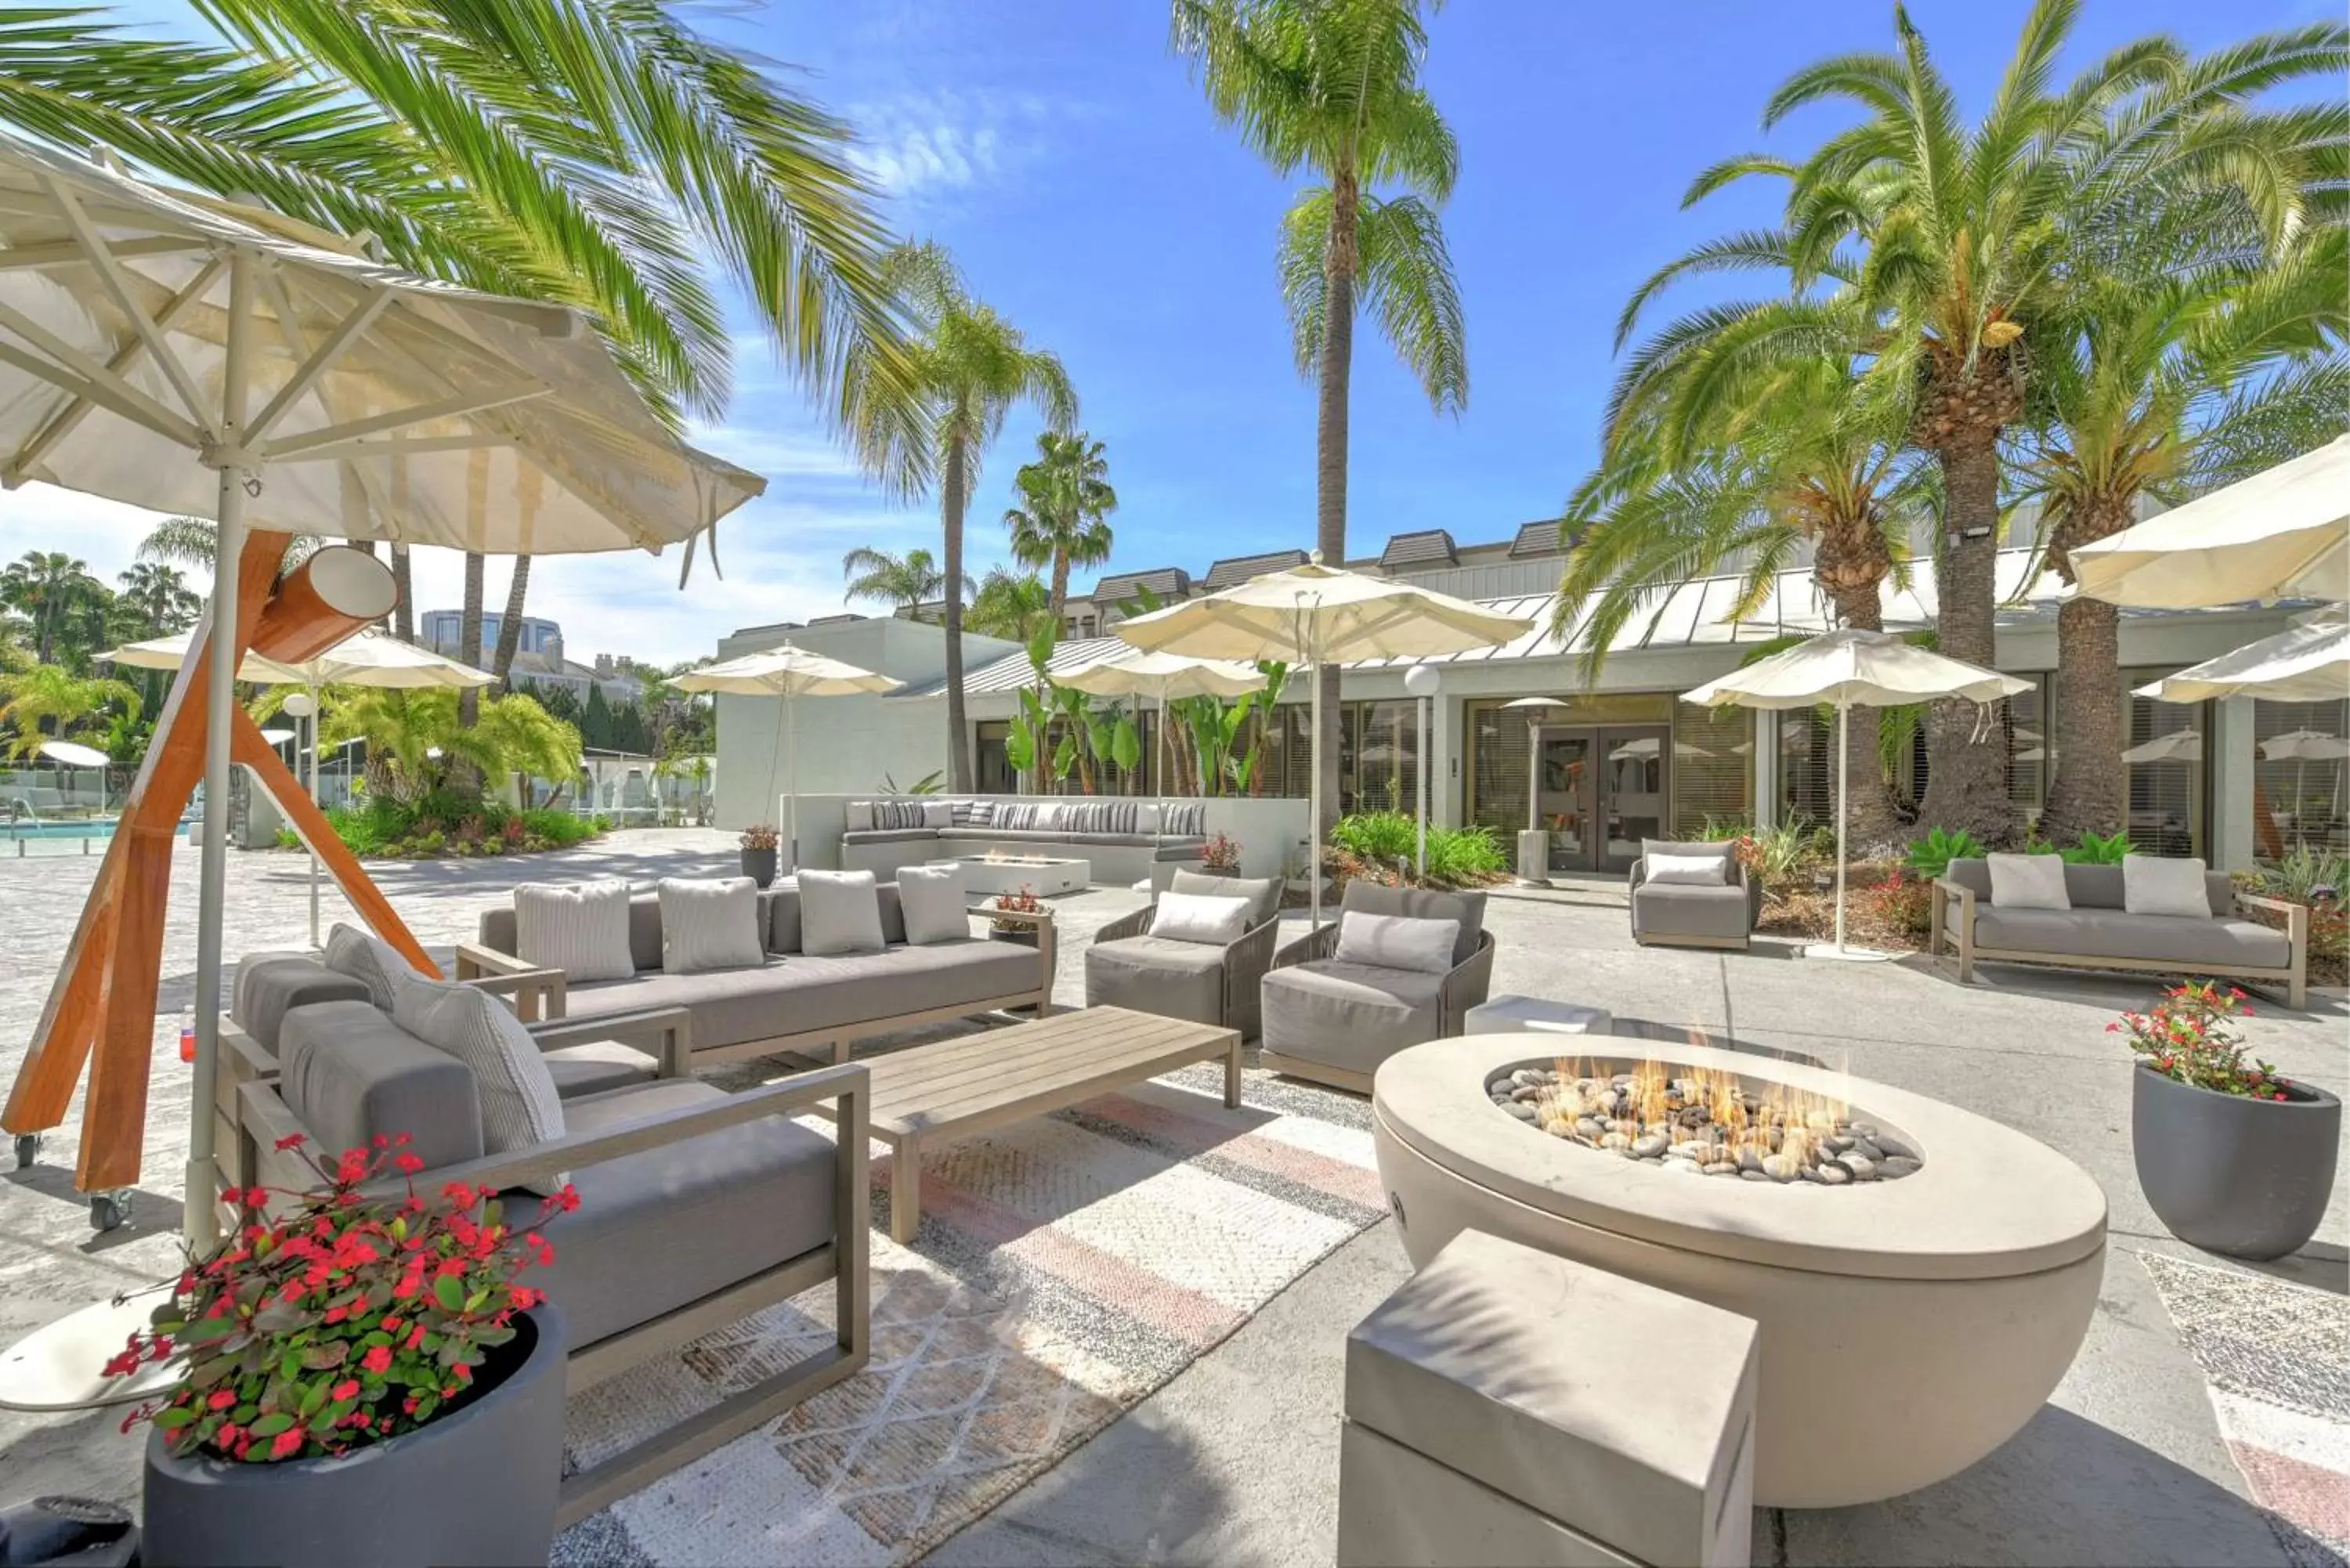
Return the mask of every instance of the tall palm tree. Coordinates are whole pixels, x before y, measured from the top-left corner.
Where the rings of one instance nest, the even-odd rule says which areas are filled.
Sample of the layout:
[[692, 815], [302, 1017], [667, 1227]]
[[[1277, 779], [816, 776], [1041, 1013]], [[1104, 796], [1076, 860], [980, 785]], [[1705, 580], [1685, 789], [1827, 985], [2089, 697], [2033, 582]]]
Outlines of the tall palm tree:
[[1069, 430], [1077, 417], [1077, 399], [1058, 356], [1029, 346], [1019, 329], [971, 295], [946, 251], [933, 244], [902, 244], [891, 252], [889, 270], [920, 327], [913, 351], [934, 444], [931, 461], [937, 478], [943, 539], [939, 568], [943, 578], [949, 789], [968, 793], [973, 784], [963, 687], [962, 597], [969, 580], [963, 566], [964, 523], [986, 449], [998, 435], [1012, 407], [1023, 402], [1039, 409], [1053, 430]]
[[389, 548], [396, 597], [392, 629], [398, 639], [413, 645], [416, 641], [413, 599], [413, 580], [410, 545], [395, 542]]
[[887, 604], [911, 616], [931, 600], [942, 598], [946, 578], [931, 551], [918, 546], [899, 556], [875, 548], [860, 546], [844, 554], [845, 598]]
[[[211, 519], [191, 516], [172, 516], [154, 525], [135, 549], [136, 560], [203, 570], [209, 575], [214, 570], [217, 552], [217, 526]], [[316, 535], [296, 535], [290, 538], [280, 570], [290, 570], [321, 546], [324, 541]]]
[[1053, 608], [1049, 587], [1032, 573], [1016, 575], [1003, 566], [993, 568], [979, 586], [964, 619], [967, 630], [1025, 644], [1042, 629], [1061, 626], [1061, 616]]
[[0, 676], [0, 721], [14, 725], [16, 733], [8, 751], [19, 760], [35, 754], [44, 738], [63, 737], [78, 721], [114, 706], [136, 719], [141, 706], [139, 691], [122, 680], [101, 677], [78, 678], [57, 665], [45, 663], [18, 672]]
[[[1829, 138], [1802, 163], [1757, 153], [1731, 158], [1699, 174], [1689, 202], [1750, 175], [1784, 179], [1789, 192], [1781, 232], [1734, 234], [1691, 251], [1654, 275], [1626, 308], [1625, 330], [1655, 291], [1684, 274], [1790, 265], [1794, 287], [1806, 290], [1841, 259], [1865, 307], [1886, 323], [1872, 373], [1914, 383], [1917, 396], [1908, 441], [1938, 463], [1946, 506], [1937, 578], [1940, 651], [1981, 665], [1991, 662], [2002, 490], [2001, 435], [2024, 410], [2030, 362], [2018, 341], [2070, 287], [2069, 237], [2160, 190], [2218, 182], [2240, 187], [2271, 244], [2282, 242], [2302, 217], [2297, 148], [2315, 110], [2251, 115], [2245, 101], [2282, 80], [2343, 68], [2350, 30], [2331, 23], [2263, 36], [2196, 61], [2162, 36], [2123, 45], [2063, 84], [2054, 67], [2077, 18], [2080, 0], [2036, 0], [1986, 114], [1971, 128], [1905, 9], [1896, 5], [1897, 53], [1841, 55], [1797, 71], [1768, 100], [1764, 128], [1814, 102], [1852, 102], [1865, 118]], [[1980, 731], [1972, 703], [1937, 703], [1930, 719], [1931, 774], [1926, 818], [1996, 844], [2014, 826], [2002, 746]]]
[[[478, 669], [482, 662], [482, 648], [485, 558], [481, 553], [468, 552], [464, 556], [458, 648], [456, 655], [458, 661]], [[460, 728], [471, 728], [477, 721], [480, 710], [479, 688], [467, 688], [459, 695], [458, 712]]]
[[116, 603], [131, 620], [136, 637], [145, 638], [179, 631], [193, 624], [200, 617], [204, 604], [201, 597], [187, 587], [183, 575], [178, 568], [153, 561], [138, 560], [120, 574]]
[[[2093, 276], [2033, 332], [2033, 388], [2046, 421], [2023, 449], [2023, 494], [2039, 499], [2047, 561], [2067, 583], [2074, 581], [2071, 551], [2130, 525], [2143, 496], [2175, 502], [2265, 468], [2339, 435], [2350, 397], [2350, 365], [2343, 352], [2350, 250], [2341, 226], [2329, 224], [2305, 234], [2275, 265], [2254, 247], [2247, 257], [2148, 271], [2134, 267]], [[2077, 595], [2058, 609], [2059, 670], [2050, 726], [2056, 763], [2041, 831], [2059, 842], [2081, 833], [2110, 834], [2123, 827], [2127, 790], [2116, 607]], [[2136, 254], [2155, 254], [2160, 236], [2147, 235]]]
[[1118, 507], [1117, 494], [1107, 480], [1107, 466], [1103, 443], [1080, 431], [1066, 435], [1048, 431], [1038, 434], [1038, 459], [1016, 471], [1014, 483], [1023, 504], [1004, 513], [1014, 558], [1023, 566], [1051, 571], [1048, 605], [1055, 623], [1065, 614], [1071, 567], [1101, 566], [1109, 560], [1115, 540], [1105, 517]]
[[[1214, 110], [1279, 172], [1308, 171], [1322, 182], [1304, 191], [1284, 216], [1277, 259], [1299, 367], [1317, 385], [1316, 540], [1323, 557], [1335, 565], [1347, 557], [1349, 388], [1356, 311], [1365, 307], [1440, 411], [1460, 410], [1468, 393], [1464, 317], [1436, 209], [1449, 197], [1459, 164], [1455, 140], [1419, 80], [1427, 44], [1420, 0], [1173, 0], [1170, 46], [1189, 60]], [[1333, 821], [1340, 797], [1337, 746], [1324, 747], [1321, 796]], [[1320, 670], [1326, 708], [1336, 711], [1337, 670]]]
[[504, 690], [511, 690], [510, 672], [518, 649], [532, 558], [527, 554], [514, 557], [505, 606], [502, 618], [491, 669]]
[[35, 639], [35, 657], [39, 663], [49, 664], [57, 657], [60, 638], [95, 606], [101, 606], [109, 591], [90, 572], [86, 562], [63, 552], [30, 551], [0, 571], [0, 603], [28, 618]]
[[888, 241], [850, 155], [853, 133], [762, 61], [702, 36], [665, 0], [539, 0], [490, 6], [454, 0], [219, 0], [200, 9], [218, 41], [159, 40], [110, 22], [105, 10], [21, 10], [0, 16], [0, 123], [69, 147], [107, 146], [133, 167], [223, 195], [250, 194], [294, 217], [375, 238], [387, 260], [437, 277], [589, 309], [651, 397], [708, 413], [724, 406], [731, 343], [714, 270], [751, 298], [789, 366], [836, 429], [856, 437], [868, 465], [901, 488], [926, 477], [927, 430], [882, 258]]

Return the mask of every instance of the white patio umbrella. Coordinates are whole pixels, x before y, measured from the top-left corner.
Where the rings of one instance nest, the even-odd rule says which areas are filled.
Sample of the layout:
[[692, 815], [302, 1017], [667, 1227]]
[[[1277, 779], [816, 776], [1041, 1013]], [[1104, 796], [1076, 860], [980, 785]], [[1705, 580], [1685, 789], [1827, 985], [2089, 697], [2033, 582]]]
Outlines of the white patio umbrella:
[[2235, 696], [2250, 696], [2272, 701], [2322, 701], [2350, 698], [2350, 617], [2336, 609], [2274, 636], [2259, 640], [2136, 689], [2137, 695], [2169, 702], [2187, 703]]
[[[307, 782], [312, 802], [319, 800], [320, 758], [317, 739], [319, 688], [340, 684], [394, 689], [469, 690], [495, 683], [494, 675], [380, 632], [365, 631], [309, 659], [288, 663], [248, 651], [239, 667], [238, 679], [252, 684], [303, 686], [309, 699], [310, 756]], [[194, 644], [196, 633], [191, 630], [124, 645], [97, 656], [101, 659], [139, 668], [178, 670], [185, 661]], [[310, 946], [321, 947], [320, 867], [315, 852], [309, 857], [308, 925]]]
[[[669, 679], [669, 684], [688, 691], [781, 697], [784, 721], [778, 731], [779, 746], [789, 735], [789, 799], [786, 837], [791, 854], [785, 869], [797, 871], [796, 816], [797, 791], [795, 701], [801, 696], [827, 697], [896, 691], [903, 683], [894, 679], [785, 644], [781, 648], [740, 657]], [[771, 751], [766, 801], [775, 801], [775, 755]]]
[[1880, 958], [1891, 955], [1847, 946], [1846, 940], [1846, 862], [1847, 858], [1849, 711], [1854, 704], [1882, 708], [1956, 696], [1985, 703], [2032, 690], [2032, 682], [1942, 656], [1889, 634], [1846, 628], [1823, 634], [1683, 694], [1681, 701], [1710, 706], [1739, 705], [1783, 711], [1832, 703], [1837, 711], [1837, 863], [1835, 941], [1830, 948], [1808, 947], [1805, 955], [1835, 958]]
[[1534, 622], [1403, 582], [1323, 566], [1317, 556], [1306, 565], [1257, 576], [1234, 587], [1122, 622], [1115, 628], [1118, 638], [1141, 649], [1243, 661], [1271, 659], [1318, 670], [1312, 694], [1309, 898], [1312, 924], [1319, 927], [1321, 877], [1319, 851], [1320, 764], [1324, 734], [1319, 665], [1388, 658], [1426, 659], [1497, 646], [1532, 630]]
[[2350, 599], [2350, 435], [2070, 553], [2081, 593], [2132, 607], [2184, 608], [2298, 597], [2340, 603]]
[[1158, 730], [1159, 820], [1162, 836], [1166, 802], [1167, 705], [1170, 701], [1208, 695], [1229, 699], [1265, 688], [1269, 678], [1253, 663], [1128, 649], [1105, 656], [1072, 670], [1050, 675], [1052, 682], [1097, 695], [1153, 697], [1160, 706]]
[[2304, 786], [2306, 764], [2312, 761], [2340, 761], [2350, 757], [2350, 743], [2340, 737], [2321, 732], [2300, 730], [2280, 733], [2257, 742], [2262, 760], [2272, 762], [2293, 761], [2295, 766], [2292, 815], [2297, 843], [2305, 839]]
[[88, 746], [63, 740], [52, 739], [42, 742], [38, 749], [39, 754], [66, 767], [99, 769], [100, 795], [99, 810], [104, 810], [106, 791], [104, 773], [109, 762], [107, 754]]
[[2124, 762], [2136, 764], [2165, 763], [2199, 763], [2203, 756], [2202, 735], [2195, 729], [2184, 729], [2156, 736], [2145, 742], [2124, 751], [2121, 755]]
[[[684, 447], [653, 415], [586, 317], [567, 307], [483, 294], [406, 273], [371, 259], [359, 244], [274, 213], [153, 184], [78, 157], [0, 136], [0, 484], [41, 481], [159, 511], [215, 518], [217, 572], [205, 627], [239, 626], [238, 574], [249, 522], [283, 530], [506, 555], [647, 549], [688, 540], [764, 488], [763, 480]], [[214, 639], [204, 687], [207, 721], [196, 975], [194, 1105], [210, 1104], [216, 1073], [224, 890], [235, 637]], [[192, 1244], [211, 1241], [214, 1118], [192, 1120], [184, 1210]], [[184, 671], [169, 712], [196, 688]]]

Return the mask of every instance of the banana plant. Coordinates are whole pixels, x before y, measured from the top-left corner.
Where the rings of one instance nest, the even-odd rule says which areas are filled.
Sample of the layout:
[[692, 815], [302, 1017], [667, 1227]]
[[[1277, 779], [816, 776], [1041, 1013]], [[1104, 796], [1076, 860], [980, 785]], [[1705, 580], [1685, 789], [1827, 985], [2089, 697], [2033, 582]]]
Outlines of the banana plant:
[[[1047, 671], [1061, 629], [1056, 623], [1041, 627], [1027, 641], [1024, 650], [1032, 668], [1033, 683], [1018, 691], [1021, 711], [1011, 722], [1005, 742], [1006, 762], [1024, 780], [1042, 766], [1050, 722], [1047, 696], [1054, 691]], [[1041, 777], [1031, 780], [1041, 794]]]

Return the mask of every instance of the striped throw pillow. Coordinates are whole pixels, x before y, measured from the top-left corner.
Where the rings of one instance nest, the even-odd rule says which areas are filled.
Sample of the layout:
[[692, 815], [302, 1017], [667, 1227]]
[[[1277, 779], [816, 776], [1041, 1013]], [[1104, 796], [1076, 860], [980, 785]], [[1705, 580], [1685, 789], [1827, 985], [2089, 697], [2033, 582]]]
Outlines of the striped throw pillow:
[[338, 922], [331, 929], [323, 956], [328, 969], [358, 981], [366, 987], [370, 1003], [380, 1011], [390, 1012], [397, 985], [404, 980], [422, 977], [405, 956], [389, 943], [349, 924]]
[[637, 971], [629, 942], [629, 886], [625, 880], [614, 878], [565, 886], [527, 884], [515, 888], [513, 897], [516, 920], [516, 955], [533, 965], [561, 970], [572, 983], [629, 978]]
[[996, 824], [998, 803], [993, 799], [983, 798], [969, 802], [964, 824], [973, 826], [991, 826]]
[[[524, 1150], [564, 1136], [566, 1124], [554, 1080], [528, 1031], [498, 999], [472, 986], [418, 978], [404, 981], [396, 988], [391, 1012], [394, 1023], [403, 1031], [463, 1062], [475, 1079], [485, 1155]], [[560, 1172], [546, 1179], [539, 1190], [556, 1191], [569, 1179]]]
[[664, 878], [657, 885], [662, 939], [662, 972], [673, 974], [761, 967], [765, 958], [758, 919], [760, 909], [757, 884], [750, 877], [709, 879]]

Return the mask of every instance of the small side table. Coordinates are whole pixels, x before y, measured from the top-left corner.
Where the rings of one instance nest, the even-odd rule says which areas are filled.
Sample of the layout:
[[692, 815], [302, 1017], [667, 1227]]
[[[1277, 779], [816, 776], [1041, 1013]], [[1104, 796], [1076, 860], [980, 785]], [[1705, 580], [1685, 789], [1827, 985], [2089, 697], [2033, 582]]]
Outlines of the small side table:
[[1614, 1015], [1607, 1009], [1506, 992], [1471, 1008], [1464, 1017], [1465, 1034], [1524, 1033], [1611, 1033]]

